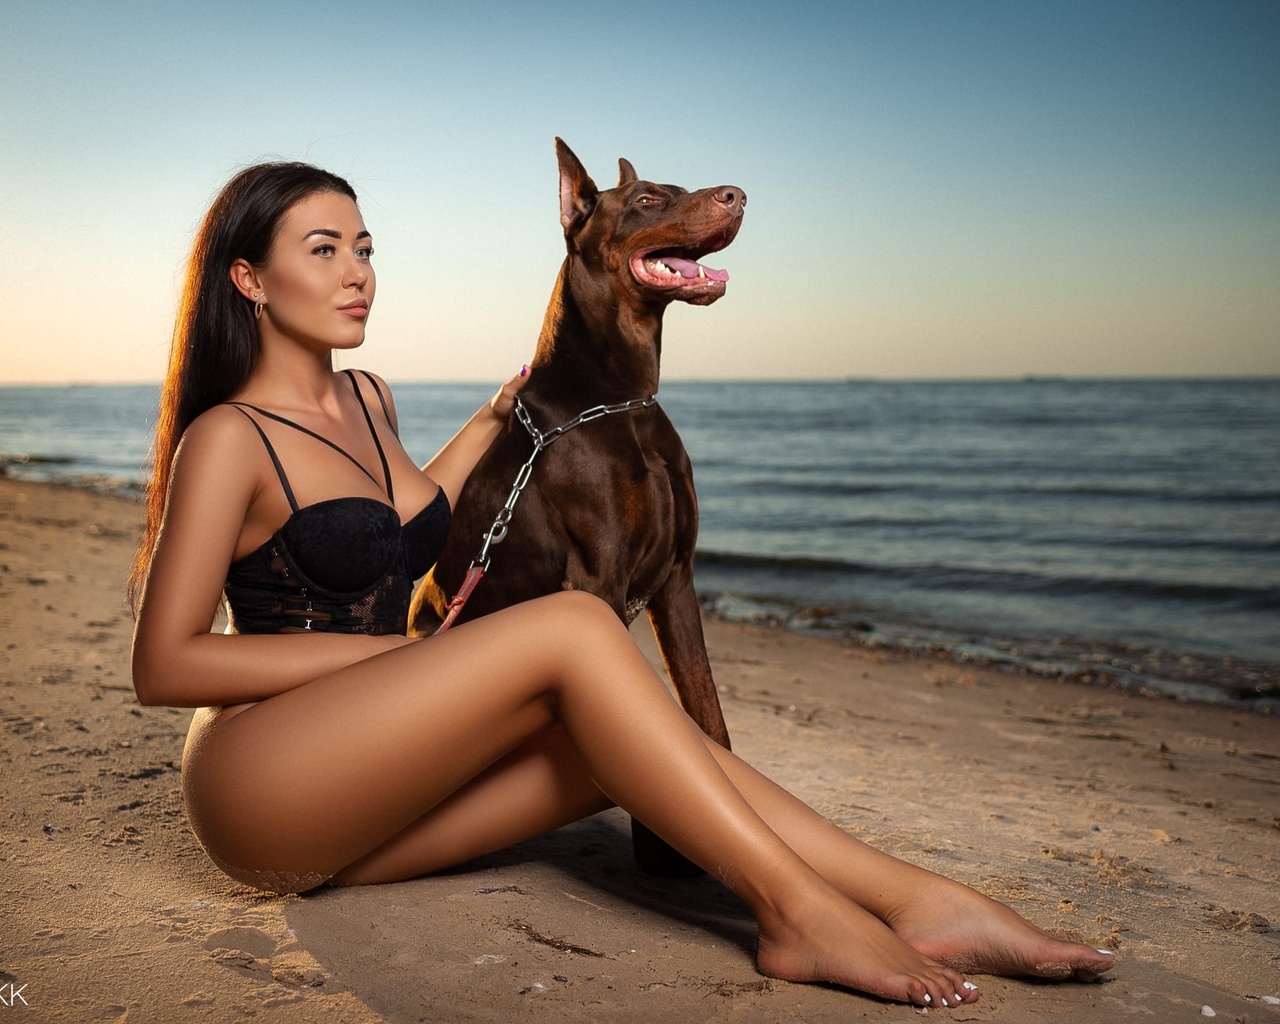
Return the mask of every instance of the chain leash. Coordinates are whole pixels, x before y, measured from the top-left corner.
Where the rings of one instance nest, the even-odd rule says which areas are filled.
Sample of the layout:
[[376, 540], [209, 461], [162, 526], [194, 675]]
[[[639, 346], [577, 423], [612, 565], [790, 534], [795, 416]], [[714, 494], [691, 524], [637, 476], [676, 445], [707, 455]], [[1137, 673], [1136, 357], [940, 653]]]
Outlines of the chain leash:
[[481, 550], [470, 564], [462, 586], [449, 604], [445, 620], [437, 630], [436, 635], [447, 630], [457, 618], [470, 595], [488, 570], [491, 558], [490, 549], [506, 539], [517, 501], [530, 480], [534, 462], [541, 451], [578, 426], [606, 416], [651, 407], [657, 403], [657, 395], [610, 405], [599, 405], [585, 410], [572, 419], [544, 433], [538, 429], [521, 399], [515, 398], [515, 415], [533, 440], [534, 449], [519, 471], [505, 503], [486, 533]]

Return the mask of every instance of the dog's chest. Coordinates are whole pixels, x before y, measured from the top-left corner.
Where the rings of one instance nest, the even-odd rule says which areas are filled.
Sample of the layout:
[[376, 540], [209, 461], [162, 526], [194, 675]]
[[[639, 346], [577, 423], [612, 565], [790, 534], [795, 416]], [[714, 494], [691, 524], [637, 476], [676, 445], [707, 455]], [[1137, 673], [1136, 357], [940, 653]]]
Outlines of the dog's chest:
[[626, 449], [600, 450], [572, 453], [566, 450], [562, 462], [549, 457], [540, 477], [535, 474], [536, 499], [555, 521], [559, 520], [577, 545], [591, 547], [625, 546], [636, 556], [648, 548], [667, 546], [688, 514], [680, 497], [690, 489], [660, 454], [635, 447]]

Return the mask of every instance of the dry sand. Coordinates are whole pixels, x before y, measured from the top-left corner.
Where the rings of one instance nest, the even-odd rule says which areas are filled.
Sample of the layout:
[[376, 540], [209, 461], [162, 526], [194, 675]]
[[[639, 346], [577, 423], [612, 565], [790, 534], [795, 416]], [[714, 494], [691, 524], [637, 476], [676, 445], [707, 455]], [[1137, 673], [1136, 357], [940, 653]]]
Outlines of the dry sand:
[[[632, 865], [625, 816], [610, 813], [446, 875], [395, 885], [283, 898], [260, 895], [222, 876], [198, 849], [184, 819], [177, 774], [189, 712], [138, 706], [126, 662], [131, 623], [121, 589], [136, 537], [139, 506], [121, 498], [0, 478], [0, 758], [5, 799], [0, 824], [0, 1020], [207, 1022], [263, 1017], [276, 1021], [763, 1021], [910, 1020], [924, 1012], [833, 989], [769, 981], [753, 970], [751, 921], [740, 902], [706, 878], [672, 882], [640, 875]], [[1280, 1021], [1280, 833], [1280, 723], [1272, 718], [849, 648], [837, 642], [710, 622], [709, 645], [736, 750], [843, 826], [896, 854], [977, 886], [1053, 931], [1120, 950], [1114, 976], [1094, 984], [1053, 985], [980, 977], [983, 999], [970, 1007], [926, 1014], [958, 1021], [1199, 1021], [1206, 1006], [1225, 1021]]]

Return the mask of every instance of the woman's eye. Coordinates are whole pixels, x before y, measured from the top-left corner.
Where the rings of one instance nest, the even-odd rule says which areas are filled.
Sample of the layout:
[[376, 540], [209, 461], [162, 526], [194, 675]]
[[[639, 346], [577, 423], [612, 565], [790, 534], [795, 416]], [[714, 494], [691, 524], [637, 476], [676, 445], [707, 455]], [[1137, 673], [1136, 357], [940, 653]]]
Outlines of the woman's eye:
[[362, 259], [367, 260], [371, 258], [374, 252], [373, 247], [361, 247], [356, 250], [357, 256]]
[[313, 254], [323, 256], [332, 256], [335, 250], [333, 245], [329, 244], [323, 244], [313, 249]]

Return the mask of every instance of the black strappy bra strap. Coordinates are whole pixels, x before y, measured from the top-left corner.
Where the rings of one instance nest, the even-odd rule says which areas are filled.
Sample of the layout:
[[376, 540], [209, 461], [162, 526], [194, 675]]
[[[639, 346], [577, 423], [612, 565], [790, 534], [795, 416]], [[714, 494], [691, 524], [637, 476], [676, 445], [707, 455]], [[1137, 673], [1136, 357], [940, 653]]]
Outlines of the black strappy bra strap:
[[[389, 502], [394, 505], [394, 496], [392, 480], [389, 465], [375, 427], [352, 369], [345, 369], [344, 372], [350, 380], [355, 394], [359, 402], [377, 450], [384, 473], [386, 494]], [[382, 405], [386, 410], [385, 400]]]
[[323, 443], [346, 458], [358, 468], [376, 484], [376, 478], [354, 457], [334, 442], [302, 425], [279, 415], [248, 403], [233, 402], [229, 404], [246, 407], [272, 420], [293, 428]]
[[230, 402], [226, 404], [237, 408], [253, 425], [261, 438], [275, 468], [286, 497], [293, 511], [297, 512], [299, 508], [285, 472], [274, 448], [259, 423], [242, 408], [242, 403]]
[[398, 438], [398, 430], [392, 420], [388, 405], [377, 379], [366, 371], [360, 370], [359, 372], [366, 378], [373, 387], [378, 398], [389, 426], [390, 426], [394, 435]]

